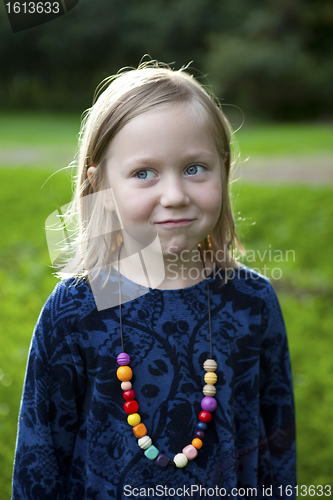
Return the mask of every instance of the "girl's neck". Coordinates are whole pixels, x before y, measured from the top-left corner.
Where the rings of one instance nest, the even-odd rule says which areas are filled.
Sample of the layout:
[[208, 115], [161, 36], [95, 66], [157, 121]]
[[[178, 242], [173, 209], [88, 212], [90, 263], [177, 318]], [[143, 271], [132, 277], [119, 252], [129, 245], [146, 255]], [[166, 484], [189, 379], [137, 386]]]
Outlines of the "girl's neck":
[[[144, 248], [140, 251], [133, 253], [125, 244], [121, 251], [119, 263], [120, 265], [120, 273], [131, 281], [143, 286], [160, 289], [181, 289], [190, 287], [204, 280], [214, 269], [214, 264], [209, 255], [204, 255], [204, 266], [198, 249], [191, 251], [186, 251], [179, 254], [174, 253], [163, 255], [152, 248]], [[118, 270], [118, 251], [117, 253], [117, 263], [113, 257], [113, 266]]]
[[176, 257], [174, 254], [171, 259], [169, 256], [164, 259], [165, 271], [165, 277], [162, 283], [156, 288], [163, 289], [180, 289], [192, 286], [204, 280], [206, 276], [210, 275], [214, 268], [214, 262], [205, 256], [204, 261], [204, 265], [198, 250], [197, 248], [194, 251], [181, 254]]

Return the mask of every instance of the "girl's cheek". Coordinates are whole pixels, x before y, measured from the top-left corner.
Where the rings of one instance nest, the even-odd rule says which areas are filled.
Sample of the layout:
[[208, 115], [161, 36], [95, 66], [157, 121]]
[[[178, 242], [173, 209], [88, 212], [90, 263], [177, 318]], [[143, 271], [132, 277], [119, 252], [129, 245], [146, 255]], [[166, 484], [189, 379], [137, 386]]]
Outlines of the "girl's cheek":
[[210, 213], [214, 214], [216, 212], [220, 213], [221, 208], [222, 204], [222, 190], [215, 186], [211, 188], [208, 188], [204, 195], [204, 196], [201, 197], [201, 204], [202, 208]]
[[126, 219], [130, 221], [131, 219], [134, 223], [145, 222], [149, 218], [153, 210], [154, 206], [153, 204], [149, 202], [149, 199], [145, 199], [141, 196], [131, 197], [129, 196], [127, 202], [124, 207], [124, 211], [126, 214]]

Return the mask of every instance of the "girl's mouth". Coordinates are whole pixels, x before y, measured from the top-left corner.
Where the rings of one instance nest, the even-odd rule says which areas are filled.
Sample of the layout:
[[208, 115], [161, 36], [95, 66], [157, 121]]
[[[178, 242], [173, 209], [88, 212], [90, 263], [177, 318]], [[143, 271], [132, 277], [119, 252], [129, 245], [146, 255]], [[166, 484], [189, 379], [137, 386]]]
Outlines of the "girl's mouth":
[[155, 223], [157, 224], [164, 227], [175, 227], [186, 226], [192, 223], [195, 219], [170, 219], [163, 221]]

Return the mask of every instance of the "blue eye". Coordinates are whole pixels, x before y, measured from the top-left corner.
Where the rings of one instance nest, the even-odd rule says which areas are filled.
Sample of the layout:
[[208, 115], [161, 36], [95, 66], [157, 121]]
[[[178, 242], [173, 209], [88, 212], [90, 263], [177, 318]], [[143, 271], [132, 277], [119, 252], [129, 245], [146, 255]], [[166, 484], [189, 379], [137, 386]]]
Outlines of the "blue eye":
[[[143, 179], [141, 180], [149, 179], [153, 178], [154, 174], [153, 172], [149, 170], [144, 170], [144, 169], [136, 172], [135, 175], [138, 179]], [[148, 175], [151, 174], [150, 176]]]
[[204, 171], [204, 167], [200, 165], [190, 165], [186, 170], [187, 174], [192, 176], [198, 174], [198, 173], [202, 173]]

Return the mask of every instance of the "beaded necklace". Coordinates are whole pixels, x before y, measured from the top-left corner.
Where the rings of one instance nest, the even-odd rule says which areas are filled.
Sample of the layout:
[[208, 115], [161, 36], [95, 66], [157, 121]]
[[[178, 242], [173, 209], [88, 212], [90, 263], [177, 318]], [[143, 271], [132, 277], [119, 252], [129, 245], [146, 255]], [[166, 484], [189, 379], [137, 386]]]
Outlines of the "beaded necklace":
[[217, 402], [215, 398], [217, 377], [216, 373], [217, 367], [216, 361], [212, 359], [212, 339], [209, 282], [204, 263], [203, 257], [199, 248], [205, 275], [207, 288], [210, 349], [210, 358], [204, 362], [203, 367], [206, 372], [204, 376], [204, 380], [206, 384], [203, 388], [203, 392], [204, 396], [201, 402], [201, 406], [202, 410], [199, 414], [198, 419], [197, 430], [195, 436], [190, 444], [183, 448], [182, 452], [175, 455], [172, 460], [167, 456], [159, 451], [152, 443], [152, 439], [147, 434], [147, 428], [141, 421], [141, 417], [138, 412], [139, 406], [136, 400], [136, 394], [132, 387], [131, 381], [133, 373], [130, 367], [130, 357], [124, 350], [122, 319], [121, 296], [120, 273], [120, 255], [123, 244], [120, 247], [118, 255], [118, 275], [119, 297], [119, 317], [122, 351], [117, 357], [117, 362], [120, 366], [117, 370], [117, 377], [121, 382], [121, 386], [125, 402], [123, 406], [125, 412], [128, 416], [127, 421], [132, 428], [134, 434], [138, 441], [139, 447], [143, 450], [146, 457], [160, 467], [165, 467], [172, 464], [179, 468], [185, 467], [189, 461], [194, 459], [198, 454], [198, 450], [202, 447], [207, 425], [212, 420], [212, 412], [217, 408]]

